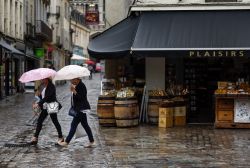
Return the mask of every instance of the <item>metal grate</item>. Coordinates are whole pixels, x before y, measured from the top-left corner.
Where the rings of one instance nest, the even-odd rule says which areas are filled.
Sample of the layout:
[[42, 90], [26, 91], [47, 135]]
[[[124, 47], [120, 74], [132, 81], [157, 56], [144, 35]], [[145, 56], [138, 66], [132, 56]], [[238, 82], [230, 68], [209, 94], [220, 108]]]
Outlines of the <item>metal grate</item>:
[[12, 143], [14, 144], [10, 143], [6, 143], [5, 145], [4, 143], [4, 147], [10, 147], [8, 148], [17, 147], [28, 147], [32, 145], [29, 143], [22, 143], [16, 144]]
[[232, 2], [239, 2], [239, 0], [205, 0], [206, 3], [219, 3]]

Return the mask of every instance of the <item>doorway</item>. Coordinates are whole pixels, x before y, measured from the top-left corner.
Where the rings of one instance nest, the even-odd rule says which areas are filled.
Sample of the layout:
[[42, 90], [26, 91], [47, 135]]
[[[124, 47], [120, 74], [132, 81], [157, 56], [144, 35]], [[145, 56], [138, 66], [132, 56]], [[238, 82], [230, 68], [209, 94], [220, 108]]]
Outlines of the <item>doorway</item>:
[[214, 123], [215, 119], [215, 112], [214, 93], [217, 88], [218, 81], [236, 82], [240, 78], [244, 78], [245, 81], [249, 81], [250, 63], [249, 58], [222, 58], [184, 58], [184, 82], [185, 86], [189, 89], [188, 104], [187, 123]]

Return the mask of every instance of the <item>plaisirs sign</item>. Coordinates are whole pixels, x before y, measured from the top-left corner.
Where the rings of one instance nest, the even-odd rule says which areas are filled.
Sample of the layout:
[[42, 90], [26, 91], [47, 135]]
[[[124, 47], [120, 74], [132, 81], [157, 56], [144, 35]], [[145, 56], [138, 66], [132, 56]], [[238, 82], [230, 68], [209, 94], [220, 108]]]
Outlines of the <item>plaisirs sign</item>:
[[200, 57], [204, 58], [209, 57], [244, 57], [246, 55], [246, 51], [238, 50], [228, 50], [230, 51], [224, 50], [216, 51], [210, 50], [212, 51], [208, 50], [210, 51], [189, 51], [189, 57]]
[[39, 58], [40, 58], [44, 57], [45, 51], [45, 49], [43, 48], [36, 48], [35, 51], [35, 56]]

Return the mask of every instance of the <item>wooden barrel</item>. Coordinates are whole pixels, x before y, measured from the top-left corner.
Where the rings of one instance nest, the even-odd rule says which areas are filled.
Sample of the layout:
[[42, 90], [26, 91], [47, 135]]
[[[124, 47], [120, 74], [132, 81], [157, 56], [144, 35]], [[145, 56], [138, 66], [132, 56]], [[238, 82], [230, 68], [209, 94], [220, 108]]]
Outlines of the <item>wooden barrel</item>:
[[116, 122], [117, 127], [130, 127], [137, 126], [139, 122], [139, 111], [138, 102], [136, 98], [125, 99], [125, 98], [123, 99], [116, 99], [115, 102], [114, 111]]
[[158, 124], [159, 114], [159, 108], [162, 103], [166, 98], [167, 97], [161, 96], [151, 96], [149, 97], [148, 106], [148, 115], [149, 123], [153, 125], [157, 125]]
[[181, 101], [175, 101], [174, 114], [174, 125], [177, 126], [185, 126], [186, 124], [186, 102], [183, 100], [179, 100]]
[[97, 113], [99, 121], [99, 124], [102, 126], [116, 126], [116, 124], [114, 112], [114, 102], [115, 98], [113, 97], [99, 97], [98, 100], [97, 109]]
[[162, 104], [159, 108], [159, 121], [158, 126], [161, 127], [165, 128], [172, 127], [173, 127], [173, 122], [174, 106], [174, 102], [170, 101], [168, 102], [164, 102], [164, 104]]

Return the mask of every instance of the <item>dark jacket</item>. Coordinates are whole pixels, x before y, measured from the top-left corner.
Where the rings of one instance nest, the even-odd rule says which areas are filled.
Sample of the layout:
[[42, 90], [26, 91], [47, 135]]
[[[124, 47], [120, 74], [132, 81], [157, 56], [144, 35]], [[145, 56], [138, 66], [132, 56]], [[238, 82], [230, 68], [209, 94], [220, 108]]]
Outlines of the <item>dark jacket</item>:
[[87, 90], [85, 85], [81, 80], [78, 85], [77, 85], [75, 89], [77, 93], [75, 94], [73, 94], [73, 105], [74, 109], [78, 111], [90, 109], [90, 105], [87, 99]]
[[56, 89], [54, 84], [50, 81], [49, 82], [45, 91], [45, 95], [43, 99], [41, 99], [39, 103], [38, 103], [41, 108], [42, 108], [44, 103], [47, 102], [45, 103], [49, 103], [57, 101], [56, 96]]

